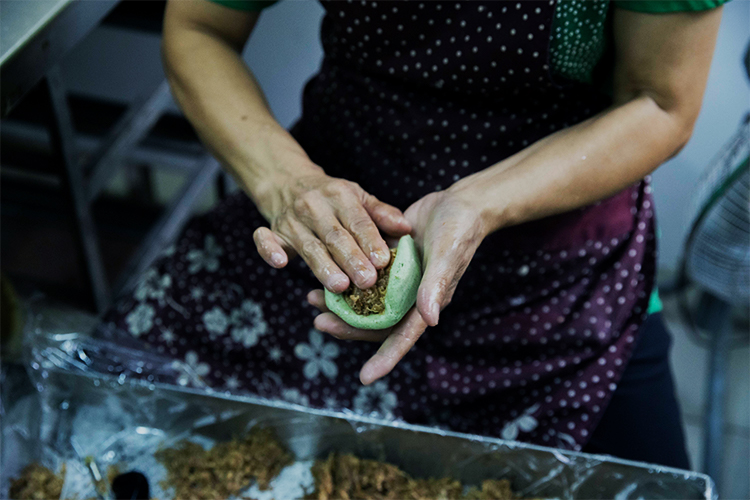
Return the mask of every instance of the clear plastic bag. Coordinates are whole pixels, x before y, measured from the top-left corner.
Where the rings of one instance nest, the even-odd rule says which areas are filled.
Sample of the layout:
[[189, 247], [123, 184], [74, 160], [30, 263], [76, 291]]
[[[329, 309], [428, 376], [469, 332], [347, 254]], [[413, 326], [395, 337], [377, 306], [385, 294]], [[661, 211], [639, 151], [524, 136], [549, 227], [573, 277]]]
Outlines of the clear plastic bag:
[[195, 377], [188, 367], [118, 342], [116, 331], [95, 339], [71, 326], [52, 322], [47, 315], [36, 313], [28, 328], [29, 371], [35, 392], [6, 404], [2, 433], [5, 456], [13, 455], [16, 461], [2, 468], [3, 489], [26, 462], [38, 461], [56, 470], [65, 461], [68, 466], [62, 498], [94, 496], [96, 475], [104, 477], [110, 465], [147, 474], [154, 498], [170, 498], [170, 492], [160, 490], [159, 482], [164, 476], [164, 469], [153, 457], [155, 450], [188, 439], [206, 446], [244, 434], [255, 425], [270, 426], [297, 461], [278, 477], [269, 493], [251, 489], [253, 498], [287, 498], [301, 495], [305, 487], [311, 487], [310, 464], [334, 451], [391, 462], [415, 477], [453, 477], [468, 485], [478, 485], [482, 480], [507, 478], [520, 495], [541, 498], [717, 498], [711, 479], [703, 474], [483, 437], [376, 419], [347, 412], [312, 409], [285, 402], [212, 391], [207, 388], [186, 388], [176, 384], [182, 377]]

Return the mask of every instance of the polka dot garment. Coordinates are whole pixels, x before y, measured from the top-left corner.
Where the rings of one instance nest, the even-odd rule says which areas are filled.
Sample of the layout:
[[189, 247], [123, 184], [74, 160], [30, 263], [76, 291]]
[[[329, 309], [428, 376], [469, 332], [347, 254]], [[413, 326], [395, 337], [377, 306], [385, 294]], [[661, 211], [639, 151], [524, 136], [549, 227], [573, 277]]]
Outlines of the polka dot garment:
[[607, 38], [606, 34], [607, 22], [607, 15], [610, 5], [609, 0], [565, 0], [558, 1], [554, 16], [553, 29], [550, 50], [550, 61], [554, 72], [560, 77], [572, 80], [591, 83], [593, 77], [593, 72], [605, 51]]
[[[311, 328], [314, 311], [305, 301], [305, 294], [319, 285], [301, 261], [281, 271], [267, 268], [255, 251], [251, 232], [265, 222], [249, 199], [240, 194], [229, 199], [212, 212], [191, 222], [176, 244], [144, 276], [135, 291], [108, 314], [105, 323], [128, 332], [147, 349], [170, 356], [192, 373], [173, 382], [281, 399], [309, 406], [350, 410], [456, 430], [580, 450], [593, 431], [629, 359], [653, 286], [655, 248], [652, 200], [647, 180], [593, 206], [495, 232], [481, 245], [437, 327], [431, 328], [389, 376], [365, 388], [358, 381], [358, 370], [378, 346], [367, 343], [338, 341]], [[302, 118], [291, 131], [313, 160], [332, 175], [354, 180], [380, 199], [404, 209], [419, 198], [500, 161], [553, 132], [586, 119], [609, 105], [609, 99], [584, 83], [571, 83], [562, 87], [553, 82], [547, 61], [554, 2], [336, 2], [323, 2], [327, 12], [321, 28], [325, 57], [320, 71], [305, 88]]]

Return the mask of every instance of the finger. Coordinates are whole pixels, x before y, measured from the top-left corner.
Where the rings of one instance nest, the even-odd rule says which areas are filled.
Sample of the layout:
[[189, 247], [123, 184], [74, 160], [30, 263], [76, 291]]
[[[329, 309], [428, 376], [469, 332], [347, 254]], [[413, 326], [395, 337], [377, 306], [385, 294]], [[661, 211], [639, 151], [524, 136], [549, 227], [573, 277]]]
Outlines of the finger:
[[372, 287], [377, 279], [377, 271], [348, 230], [343, 227], [328, 204], [316, 202], [308, 202], [298, 209], [298, 215], [303, 223], [314, 231], [320, 241], [325, 244], [327, 251], [340, 268], [344, 271], [355, 285], [362, 289]]
[[381, 235], [374, 221], [365, 209], [359, 203], [352, 195], [351, 203], [347, 203], [347, 206], [338, 208], [337, 215], [342, 224], [351, 234], [370, 261], [376, 268], [381, 269], [387, 266], [390, 261], [390, 252], [388, 246]]
[[329, 311], [329, 310], [325, 302], [325, 295], [323, 290], [314, 290], [308, 293], [307, 298], [308, 302], [319, 310], [324, 313]]
[[321, 284], [333, 293], [341, 293], [347, 289], [349, 285], [349, 278], [336, 264], [331, 257], [325, 245], [306, 227], [296, 221], [289, 222], [289, 228], [293, 245], [299, 254], [308, 265]]
[[410, 233], [413, 228], [402, 212], [397, 208], [380, 201], [375, 197], [363, 191], [363, 198], [362, 203], [370, 216], [377, 226], [386, 233], [393, 236], [399, 237]]
[[320, 331], [328, 333], [337, 338], [343, 340], [354, 340], [376, 342], [382, 342], [390, 333], [392, 329], [380, 330], [364, 330], [355, 328], [349, 325], [333, 313], [327, 312], [316, 317], [314, 321], [314, 327]]
[[402, 321], [394, 327], [391, 333], [385, 340], [375, 355], [368, 360], [360, 371], [360, 380], [364, 385], [368, 385], [391, 372], [396, 365], [416, 342], [425, 330], [427, 326], [416, 308], [412, 308]]
[[453, 285], [455, 273], [454, 266], [447, 258], [438, 258], [432, 257], [426, 266], [417, 295], [417, 307], [422, 317], [430, 327], [438, 324], [440, 312], [450, 293]]
[[254, 241], [259, 254], [268, 264], [275, 268], [282, 268], [288, 263], [289, 257], [284, 249], [282, 245], [283, 241], [270, 229], [266, 227], [259, 227], [254, 231], [253, 236]]
[[439, 238], [428, 238], [424, 250], [424, 271], [417, 295], [417, 308], [429, 326], [437, 325], [441, 309], [448, 305], [452, 298], [458, 283], [472, 259], [476, 247], [470, 237], [467, 244], [466, 236], [443, 225], [443, 236]]
[[384, 239], [385, 239], [386, 243], [389, 248], [393, 248], [397, 247], [399, 240], [399, 238], [393, 237], [386, 235]]
[[367, 257], [349, 231], [334, 218], [316, 222], [316, 232], [325, 245], [337, 264], [350, 278], [355, 285], [361, 289], [369, 288], [375, 285], [377, 278], [377, 271], [371, 261]]

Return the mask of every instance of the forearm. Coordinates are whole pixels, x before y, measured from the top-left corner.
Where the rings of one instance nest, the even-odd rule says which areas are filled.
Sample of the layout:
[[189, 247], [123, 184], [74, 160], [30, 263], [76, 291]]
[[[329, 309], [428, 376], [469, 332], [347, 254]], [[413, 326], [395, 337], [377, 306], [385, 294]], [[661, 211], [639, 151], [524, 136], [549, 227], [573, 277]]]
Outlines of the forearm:
[[262, 211], [269, 211], [276, 203], [272, 198], [275, 185], [294, 174], [303, 175], [320, 171], [286, 130], [276, 122], [253, 75], [243, 62], [237, 48], [205, 31], [180, 28], [178, 33], [166, 23], [163, 47], [164, 66], [176, 100], [204, 143], [232, 174], [241, 186], [258, 204]]
[[644, 95], [619, 106], [611, 108], [577, 125], [551, 135], [509, 158], [483, 171], [461, 180], [451, 188], [460, 196], [473, 200], [481, 213], [487, 232], [581, 207], [615, 194], [648, 174], [682, 147], [690, 136], [690, 124], [657, 105], [653, 99]]
[[695, 13], [678, 13], [666, 15], [652, 15], [615, 9], [613, 22], [615, 62], [613, 84], [615, 106], [577, 125], [551, 135], [492, 167], [462, 180], [451, 188], [462, 197], [475, 203], [487, 232], [581, 207], [615, 194], [651, 172], [680, 149], [688, 140], [700, 109], [721, 16], [721, 9]]

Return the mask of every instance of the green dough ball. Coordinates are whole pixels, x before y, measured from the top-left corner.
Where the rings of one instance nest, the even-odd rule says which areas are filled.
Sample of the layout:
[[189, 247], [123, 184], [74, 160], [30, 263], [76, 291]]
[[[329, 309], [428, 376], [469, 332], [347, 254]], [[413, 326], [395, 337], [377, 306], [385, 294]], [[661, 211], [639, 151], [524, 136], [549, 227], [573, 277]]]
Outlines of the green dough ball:
[[362, 329], [374, 330], [388, 328], [398, 323], [412, 307], [416, 301], [417, 293], [421, 280], [421, 263], [414, 241], [410, 235], [400, 238], [395, 259], [391, 267], [385, 298], [385, 309], [382, 313], [363, 316], [354, 312], [341, 294], [335, 294], [325, 289], [325, 299], [327, 307], [334, 313], [351, 326]]

